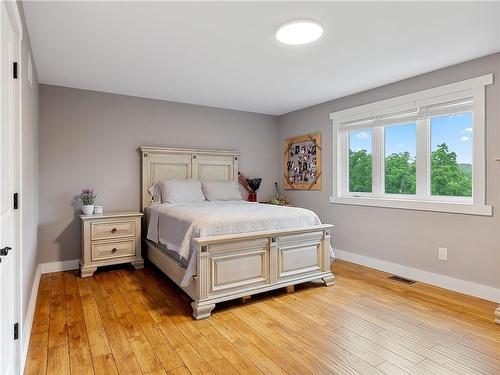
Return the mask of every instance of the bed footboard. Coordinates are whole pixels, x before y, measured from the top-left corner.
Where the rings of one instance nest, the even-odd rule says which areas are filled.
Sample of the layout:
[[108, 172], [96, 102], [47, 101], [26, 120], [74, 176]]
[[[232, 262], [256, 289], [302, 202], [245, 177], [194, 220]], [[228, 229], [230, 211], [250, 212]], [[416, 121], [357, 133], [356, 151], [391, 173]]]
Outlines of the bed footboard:
[[311, 227], [212, 237], [196, 239], [197, 245], [197, 258], [196, 297], [192, 305], [193, 309], [193, 315], [197, 320], [209, 317], [216, 303], [308, 281], [323, 279], [326, 286], [334, 285], [334, 277], [330, 269], [330, 239], [333, 226], [325, 224]]

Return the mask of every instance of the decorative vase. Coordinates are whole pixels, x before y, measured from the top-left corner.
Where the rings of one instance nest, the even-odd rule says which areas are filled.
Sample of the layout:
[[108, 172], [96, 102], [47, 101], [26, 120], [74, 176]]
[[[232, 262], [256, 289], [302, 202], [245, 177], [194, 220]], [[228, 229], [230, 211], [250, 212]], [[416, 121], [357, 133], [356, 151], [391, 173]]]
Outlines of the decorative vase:
[[249, 191], [248, 199], [246, 199], [250, 202], [257, 202], [257, 191], [259, 188], [262, 181], [262, 178], [256, 178], [248, 179], [247, 177], [246, 181], [249, 186], [251, 190], [252, 191]]
[[94, 205], [84, 205], [83, 204], [82, 209], [83, 214], [88, 215], [94, 214], [93, 213], [94, 209]]

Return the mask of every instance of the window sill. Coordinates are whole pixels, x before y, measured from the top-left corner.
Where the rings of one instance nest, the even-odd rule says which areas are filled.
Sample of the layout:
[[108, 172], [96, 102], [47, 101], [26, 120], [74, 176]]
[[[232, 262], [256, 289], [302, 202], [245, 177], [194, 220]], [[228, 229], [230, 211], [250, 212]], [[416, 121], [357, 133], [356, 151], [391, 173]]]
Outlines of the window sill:
[[383, 198], [361, 197], [349, 197], [345, 196], [341, 197], [335, 196], [330, 196], [330, 203], [378, 207], [425, 211], [452, 213], [485, 216], [492, 216], [493, 212], [492, 206], [488, 205], [474, 205], [470, 203], [443, 202], [408, 200]]

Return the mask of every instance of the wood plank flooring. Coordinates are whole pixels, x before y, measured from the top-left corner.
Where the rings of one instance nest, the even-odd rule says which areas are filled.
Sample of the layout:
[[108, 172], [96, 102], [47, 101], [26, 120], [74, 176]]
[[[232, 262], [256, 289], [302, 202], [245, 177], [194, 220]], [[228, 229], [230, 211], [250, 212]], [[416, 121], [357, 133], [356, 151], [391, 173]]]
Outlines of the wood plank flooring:
[[140, 271], [124, 267], [98, 272], [91, 278], [81, 279], [76, 271], [42, 275], [39, 290], [25, 374], [252, 374], [484, 374], [500, 374], [500, 326], [493, 323], [495, 304], [420, 283], [409, 285], [388, 279], [388, 274], [342, 261], [336, 261], [332, 267], [336, 278], [336, 285], [329, 288], [311, 283], [296, 287], [295, 293], [287, 294], [285, 289], [252, 297], [250, 302], [233, 301], [217, 305], [211, 318], [199, 322], [192, 319], [189, 298], [163, 274], [151, 265]]

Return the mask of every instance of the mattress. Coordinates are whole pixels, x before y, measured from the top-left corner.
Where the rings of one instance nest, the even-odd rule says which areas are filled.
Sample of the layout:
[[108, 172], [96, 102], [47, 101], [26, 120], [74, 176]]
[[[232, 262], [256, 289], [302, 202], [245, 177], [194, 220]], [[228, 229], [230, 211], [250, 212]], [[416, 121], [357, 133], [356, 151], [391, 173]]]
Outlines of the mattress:
[[287, 229], [312, 226], [321, 224], [320, 218], [313, 212], [303, 208], [279, 206], [242, 201], [219, 201], [215, 202], [154, 204], [146, 208], [147, 228], [147, 239], [163, 246], [164, 249], [175, 253], [188, 264], [185, 276], [180, 286], [188, 286], [190, 280], [196, 271], [196, 245], [193, 239], [215, 236], [271, 230]]

